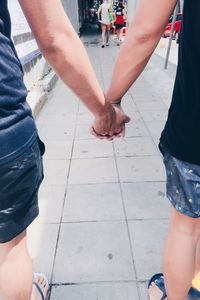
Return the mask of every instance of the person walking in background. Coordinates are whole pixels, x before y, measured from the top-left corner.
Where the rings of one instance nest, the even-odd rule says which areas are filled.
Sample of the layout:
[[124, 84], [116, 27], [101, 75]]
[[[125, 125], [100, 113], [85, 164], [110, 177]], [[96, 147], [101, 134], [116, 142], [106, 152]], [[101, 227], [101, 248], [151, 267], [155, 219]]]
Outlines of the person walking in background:
[[120, 0], [115, 11], [115, 25], [117, 36], [117, 43], [118, 47], [120, 45], [122, 41], [122, 37], [123, 29], [125, 25], [125, 21], [126, 17], [125, 7], [123, 6], [123, 2], [121, 1]]
[[[27, 228], [39, 214], [38, 204], [38, 190], [43, 178], [43, 171], [42, 156], [44, 152], [44, 145], [39, 139], [35, 123], [29, 106], [26, 101], [27, 91], [24, 85], [22, 67], [11, 38], [11, 23], [6, 0], [0, 0], [0, 7], [0, 137], [0, 267], [0, 298], [6, 300], [46, 300], [48, 289], [48, 282], [43, 274], [33, 274], [32, 263], [27, 247]], [[123, 134], [125, 122], [129, 121], [120, 109], [114, 108], [105, 98], [96, 78], [85, 49], [73, 28], [63, 8], [60, 0], [45, 1], [37, 0], [19, 0], [21, 6], [37, 41], [42, 53], [66, 85], [70, 87], [94, 115], [95, 119], [92, 131], [111, 139], [116, 136]]]
[[[200, 0], [184, 0], [184, 6], [183, 19], [177, 71], [171, 105], [165, 127], [162, 133], [159, 146], [163, 155], [167, 178], [167, 195], [171, 205], [171, 212], [170, 225], [164, 253], [164, 274], [155, 274], [149, 282], [149, 295], [151, 300], [185, 300], [192, 284], [192, 279], [200, 270], [200, 141], [199, 137], [200, 129], [200, 90], [199, 81], [200, 59], [200, 41], [199, 37], [200, 23]], [[144, 69], [161, 37], [169, 18], [173, 13], [177, 0], [140, 0], [134, 17], [129, 29], [129, 33], [116, 61], [111, 82], [106, 95], [112, 104], [119, 107], [122, 98], [129, 88], [133, 84]]]
[[98, 10], [98, 19], [101, 24], [102, 34], [102, 48], [105, 48], [105, 44], [107, 46], [109, 45], [109, 41], [110, 31], [112, 25], [113, 19], [113, 10], [108, 0], [103, 0], [103, 2], [100, 6]]

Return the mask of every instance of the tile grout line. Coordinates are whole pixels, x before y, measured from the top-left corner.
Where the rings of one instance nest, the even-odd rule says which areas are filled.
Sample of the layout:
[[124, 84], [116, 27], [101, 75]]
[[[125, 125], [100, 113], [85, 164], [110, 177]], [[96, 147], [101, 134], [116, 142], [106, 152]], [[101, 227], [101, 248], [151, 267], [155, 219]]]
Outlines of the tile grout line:
[[[111, 223], [124, 222], [126, 221], [125, 217], [124, 219], [114, 219], [96, 220], [89, 220], [83, 221], [85, 220], [66, 221], [62, 222], [62, 224], [77, 224], [94, 223]], [[144, 220], [145, 221], [165, 221], [169, 219], [166, 217], [162, 217], [164, 218], [147, 218], [143, 219], [139, 218], [128, 218], [127, 221], [135, 221], [139, 222]], [[48, 222], [43, 224], [51, 225], [56, 225], [60, 224], [60, 222]], [[42, 224], [44, 223], [40, 223]]]
[[[128, 280], [113, 280], [101, 281], [97, 281], [75, 282], [65, 282], [55, 283], [51, 285], [57, 287], [64, 286], [75, 286], [92, 285], [100, 285], [107, 284], [124, 283], [136, 283], [136, 280], [130, 280], [126, 279]], [[138, 282], [143, 283], [145, 283], [149, 280], [141, 279], [143, 280], [138, 280]]]
[[66, 184], [64, 196], [60, 219], [58, 231], [56, 243], [54, 255], [52, 269], [50, 281], [50, 286], [51, 284], [50, 291], [48, 296], [48, 300], [52, 299], [51, 298], [52, 286], [53, 286], [52, 282], [53, 280], [53, 276], [55, 265], [57, 254], [58, 247], [59, 243], [61, 228], [63, 217], [64, 209], [67, 197], [68, 188], [69, 184], [69, 176], [71, 167], [73, 152], [75, 139], [76, 133], [78, 116], [80, 105], [80, 101], [79, 101], [77, 109], [77, 113], [75, 123], [74, 133], [73, 137], [73, 141], [71, 151], [71, 155], [69, 161], [69, 166], [67, 175], [67, 179]]
[[130, 249], [131, 251], [131, 256], [132, 260], [133, 268], [135, 275], [136, 279], [135, 283], [136, 282], [137, 293], [139, 297], [140, 300], [140, 293], [138, 283], [137, 273], [135, 263], [133, 247], [131, 240], [130, 231], [126, 211], [124, 199], [122, 188], [122, 184], [120, 178], [119, 170], [118, 167], [116, 154], [115, 149], [114, 143], [112, 141], [113, 147], [113, 149], [115, 162], [118, 178], [118, 182], [120, 190], [121, 197], [123, 208], [125, 219], [126, 227], [128, 235]]
[[[152, 142], [156, 147], [156, 148], [158, 151], [158, 155], [157, 156], [163, 157], [161, 155], [161, 153], [159, 156], [160, 151], [159, 152], [159, 148], [157, 144], [154, 140], [152, 135], [145, 121], [144, 120], [144, 119], [139, 109], [138, 111], [140, 115], [144, 125], [148, 133], [149, 133], [149, 137], [150, 137]], [[132, 94], [131, 92], [131, 98], [134, 104], [135, 104]]]

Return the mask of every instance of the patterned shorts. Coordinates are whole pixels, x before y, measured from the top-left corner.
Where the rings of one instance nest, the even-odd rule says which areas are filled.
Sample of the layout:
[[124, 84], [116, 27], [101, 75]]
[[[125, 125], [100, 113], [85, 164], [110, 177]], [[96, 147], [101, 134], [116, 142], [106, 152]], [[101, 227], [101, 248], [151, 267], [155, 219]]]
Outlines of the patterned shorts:
[[162, 151], [163, 155], [163, 160], [165, 165], [167, 178], [167, 196], [174, 208], [179, 212], [193, 218], [200, 218], [200, 166], [183, 161], [180, 160], [172, 156], [161, 146]]

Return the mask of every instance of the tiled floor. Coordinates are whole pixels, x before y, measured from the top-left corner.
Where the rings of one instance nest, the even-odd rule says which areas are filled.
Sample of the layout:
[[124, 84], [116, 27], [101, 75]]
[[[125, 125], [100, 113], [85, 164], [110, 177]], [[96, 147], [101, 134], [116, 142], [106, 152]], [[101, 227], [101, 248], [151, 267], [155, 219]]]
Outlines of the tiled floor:
[[[111, 142], [95, 140], [89, 133], [89, 126], [93, 119], [91, 115], [62, 82], [58, 82], [37, 120], [40, 135], [46, 144], [46, 153], [44, 157], [45, 178], [40, 191], [40, 216], [29, 229], [29, 247], [33, 258], [35, 270], [45, 272], [52, 284], [49, 300], [147, 300], [146, 284], [149, 277], [155, 272], [159, 272], [161, 268], [161, 254], [168, 224], [168, 202], [165, 197], [165, 173], [160, 153], [155, 143], [158, 139], [167, 115], [167, 101], [174, 78], [163, 70], [159, 58], [153, 57], [146, 70], [124, 98], [123, 106], [132, 118], [132, 122], [128, 125], [126, 138]], [[103, 49], [98, 46], [88, 45], [87, 49], [99, 80], [104, 88], [108, 85], [113, 65], [118, 49], [112, 40], [110, 47]], [[163, 79], [171, 84], [167, 90], [164, 86], [162, 93]]]

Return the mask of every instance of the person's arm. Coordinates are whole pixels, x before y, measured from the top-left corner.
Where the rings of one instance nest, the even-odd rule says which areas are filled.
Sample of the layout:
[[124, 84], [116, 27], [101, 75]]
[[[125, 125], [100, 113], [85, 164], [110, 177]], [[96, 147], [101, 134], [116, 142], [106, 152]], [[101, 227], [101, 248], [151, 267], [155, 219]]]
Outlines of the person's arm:
[[104, 112], [104, 108], [106, 104], [103, 93], [96, 79], [95, 75], [84, 47], [81, 42], [78, 36], [75, 32], [68, 18], [65, 13], [60, 0], [36, 0], [32, 1], [28, 0], [19, 0], [21, 6], [34, 34], [43, 55], [61, 78], [83, 101], [95, 116]]
[[24, 13], [33, 32], [42, 53], [61, 79], [71, 88], [93, 114], [96, 118], [95, 127], [96, 131], [101, 134], [109, 134], [111, 135], [119, 131], [122, 126], [122, 115], [119, 119], [115, 111], [108, 101], [106, 101], [103, 93], [97, 80], [84, 47], [78, 36], [72, 26], [64, 10], [60, 0], [19, 0]]
[[145, 67], [158, 43], [162, 35], [167, 22], [172, 13], [177, 1], [178, 0], [139, 0], [139, 2], [136, 13], [129, 28], [127, 38], [117, 58], [112, 77], [111, 83], [106, 94], [107, 97], [111, 103], [119, 103], [124, 94], [126, 93], [130, 86], [134, 83]]
[[100, 15], [102, 10], [102, 6], [100, 4], [98, 11], [98, 20], [100, 20]]
[[124, 19], [125, 21], [127, 17], [125, 9], [123, 9], [123, 13]]
[[116, 18], [117, 20], [116, 16], [116, 12], [112, 13], [114, 14], [114, 23], [116, 23]]

